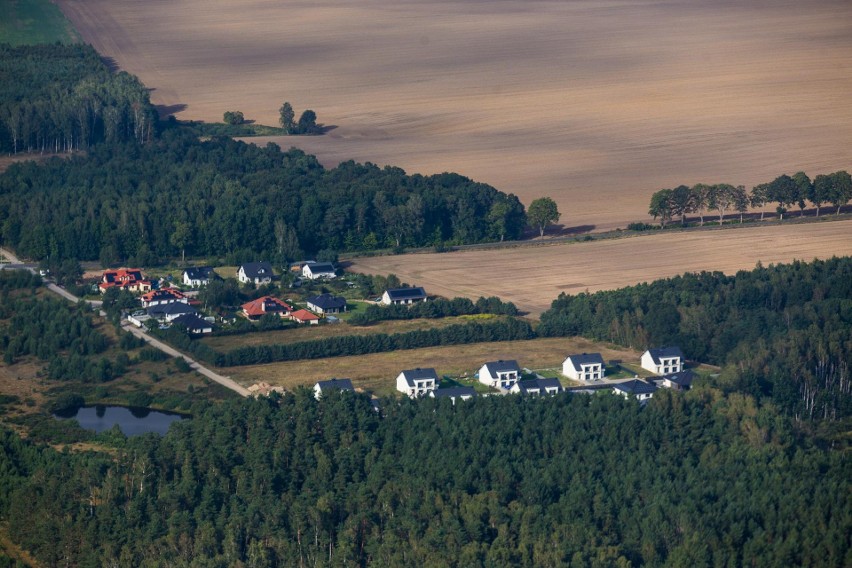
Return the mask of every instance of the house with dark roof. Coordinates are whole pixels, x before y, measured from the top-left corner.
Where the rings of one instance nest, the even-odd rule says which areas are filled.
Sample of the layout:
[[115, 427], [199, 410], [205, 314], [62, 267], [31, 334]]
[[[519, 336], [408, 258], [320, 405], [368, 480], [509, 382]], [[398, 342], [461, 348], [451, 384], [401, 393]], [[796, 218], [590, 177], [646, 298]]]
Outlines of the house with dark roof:
[[415, 369], [402, 371], [398, 376], [396, 380], [397, 390], [404, 393], [412, 398], [423, 396], [436, 389], [439, 379], [434, 368], [427, 368], [425, 369], [417, 368]]
[[309, 311], [304, 309], [300, 309], [290, 313], [289, 317], [294, 321], [300, 324], [318, 325], [320, 318], [315, 314]]
[[613, 393], [620, 394], [626, 398], [634, 397], [641, 402], [645, 402], [653, 397], [653, 394], [658, 390], [656, 386], [650, 383], [640, 379], [633, 379], [612, 386]]
[[208, 266], [204, 266], [202, 267], [191, 267], [184, 270], [182, 280], [184, 285], [195, 288], [208, 285], [211, 281], [219, 278], [213, 268]]
[[161, 304], [148, 308], [147, 312], [150, 317], [163, 322], [171, 322], [180, 316], [188, 314], [197, 315], [197, 310], [189, 305], [179, 302], [173, 303]]
[[684, 391], [690, 389], [693, 381], [696, 376], [691, 370], [685, 370], [680, 372], [667, 374], [662, 376], [651, 379], [654, 384], [661, 387]]
[[193, 314], [184, 314], [173, 319], [171, 324], [178, 324], [183, 326], [186, 328], [187, 332], [193, 335], [198, 335], [212, 333], [214, 328], [213, 324]]
[[492, 362], [487, 362], [481, 367], [478, 373], [478, 378], [480, 382], [488, 386], [502, 390], [508, 390], [519, 380], [521, 371], [518, 363], [514, 360], [499, 360]]
[[101, 281], [99, 284], [100, 293], [104, 293], [111, 288], [116, 288], [136, 293], [144, 293], [152, 290], [152, 284], [142, 273], [140, 269], [132, 269], [123, 268], [115, 270], [107, 270], [103, 272]]
[[449, 398], [454, 405], [457, 399], [463, 400], [468, 400], [476, 396], [475, 388], [469, 387], [460, 386], [460, 387], [441, 388], [429, 391], [429, 396], [432, 398]]
[[408, 288], [389, 289], [384, 292], [382, 296], [381, 303], [386, 305], [403, 304], [411, 304], [413, 303], [427, 301], [427, 296], [423, 287], [414, 287]]
[[642, 354], [641, 361], [641, 367], [657, 375], [663, 375], [673, 373], [678, 373], [683, 370], [684, 358], [683, 354], [678, 347], [650, 348]]
[[277, 298], [270, 296], [264, 296], [244, 304], [241, 306], [243, 315], [250, 320], [256, 320], [267, 314], [274, 314], [283, 317], [288, 317], [294, 309], [285, 302]]
[[324, 393], [328, 393], [332, 391], [343, 391], [354, 392], [354, 388], [350, 379], [346, 378], [342, 379], [333, 378], [331, 379], [317, 382], [314, 387], [314, 394], [316, 399], [319, 400]]
[[302, 276], [311, 280], [326, 278], [326, 279], [337, 278], [336, 269], [332, 263], [322, 262], [314, 262], [312, 263], [306, 263], [302, 268]]
[[189, 300], [183, 293], [176, 289], [172, 288], [160, 288], [162, 289], [153, 290], [144, 294], [140, 297], [140, 301], [143, 307], [151, 307], [156, 305], [179, 302], [188, 304]]
[[578, 381], [591, 381], [603, 379], [605, 374], [603, 357], [598, 353], [584, 353], [569, 355], [563, 362], [563, 375]]
[[273, 271], [270, 263], [265, 261], [257, 262], [245, 263], [238, 268], [237, 279], [242, 283], [247, 283], [251, 282], [257, 285], [267, 284], [272, 282], [273, 276]]
[[557, 394], [563, 391], [562, 385], [557, 378], [542, 378], [536, 379], [520, 381], [516, 382], [510, 389], [510, 393], [532, 395], [552, 395]]
[[312, 297], [308, 298], [306, 302], [308, 309], [318, 314], [337, 314], [346, 311], [346, 299], [327, 293]]

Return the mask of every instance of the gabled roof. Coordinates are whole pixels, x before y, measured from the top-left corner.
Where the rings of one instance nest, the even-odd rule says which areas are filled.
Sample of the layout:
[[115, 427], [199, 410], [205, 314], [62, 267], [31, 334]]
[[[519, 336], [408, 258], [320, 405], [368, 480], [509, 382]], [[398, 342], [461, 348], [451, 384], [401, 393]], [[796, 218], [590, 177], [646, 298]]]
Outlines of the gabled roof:
[[414, 380], [432, 379], [438, 382], [438, 377], [434, 368], [417, 368], [415, 369], [402, 371], [401, 373], [409, 386], [414, 386]]
[[194, 314], [185, 314], [174, 319], [172, 323], [184, 325], [190, 332], [196, 330], [209, 328], [211, 329], [215, 327], [213, 324], [201, 318]]
[[140, 298], [143, 302], [150, 302], [156, 300], [166, 299], [171, 298], [175, 300], [181, 300], [187, 297], [179, 290], [171, 288], [161, 288], [163, 289], [153, 290], [142, 295]]
[[309, 311], [304, 309], [300, 309], [290, 314], [291, 318], [302, 321], [320, 320], [319, 316], [316, 315]]
[[651, 394], [658, 390], [654, 385], [639, 379], [634, 379], [626, 382], [613, 385], [613, 389], [623, 393], [636, 395], [641, 394]]
[[265, 261], [261, 261], [259, 262], [253, 262], [242, 264], [240, 267], [246, 276], [248, 278], [253, 280], [259, 278], [273, 278], [273, 271], [270, 263]]
[[131, 269], [123, 268], [121, 269], [104, 271], [102, 277], [102, 281], [106, 283], [125, 282], [132, 282], [145, 280], [140, 269]]
[[468, 397], [476, 397], [476, 392], [474, 388], [461, 386], [461, 387], [440, 388], [429, 392], [430, 396], [434, 398], [439, 398]]
[[576, 371], [582, 371], [582, 365], [598, 364], [603, 365], [604, 363], [602, 356], [598, 353], [585, 353], [578, 355], [569, 355], [566, 357], [566, 361], [570, 360], [573, 367]]
[[685, 359], [679, 347], [665, 347], [663, 348], [655, 348], [647, 350], [655, 364], [661, 364], [660, 358], [664, 358], [678, 357], [681, 359]]
[[353, 385], [350, 379], [347, 378], [341, 379], [334, 378], [329, 380], [320, 381], [316, 383], [320, 390], [321, 391], [337, 390], [346, 391], [354, 391]]
[[547, 392], [548, 389], [557, 389], [557, 392], [562, 392], [563, 389], [560, 382], [555, 378], [545, 378], [541, 379], [534, 379], [516, 382], [516, 385], [520, 393], [525, 393], [537, 390], [541, 392]]
[[489, 362], [485, 363], [485, 367], [492, 376], [496, 375], [497, 373], [514, 372], [520, 373], [520, 368], [516, 360], [500, 360], [495, 362]]
[[328, 293], [324, 293], [307, 299], [307, 302], [323, 310], [334, 309], [343, 309], [346, 305], [346, 299], [342, 297], [338, 297]]
[[159, 304], [148, 308], [148, 315], [155, 317], [172, 315], [189, 314], [196, 314], [197, 310], [189, 305], [179, 302], [173, 302], [175, 303]]
[[667, 380], [672, 383], [680, 385], [682, 387], [690, 387], [696, 375], [690, 370], [684, 370], [684, 371], [676, 373], [667, 374], [662, 376], [662, 379]]
[[204, 280], [218, 278], [218, 276], [212, 267], [206, 266], [201, 267], [192, 267], [185, 269], [184, 274], [191, 280]]
[[242, 305], [242, 308], [248, 316], [253, 317], [261, 316], [267, 313], [291, 312], [292, 308], [291, 306], [279, 299], [271, 296], [264, 296]]
[[335, 268], [332, 263], [322, 262], [316, 262], [314, 263], [309, 263], [305, 266], [314, 274], [325, 273], [335, 273]]
[[428, 297], [422, 287], [412, 287], [410, 288], [387, 289], [386, 292], [391, 300], [399, 300], [420, 299]]

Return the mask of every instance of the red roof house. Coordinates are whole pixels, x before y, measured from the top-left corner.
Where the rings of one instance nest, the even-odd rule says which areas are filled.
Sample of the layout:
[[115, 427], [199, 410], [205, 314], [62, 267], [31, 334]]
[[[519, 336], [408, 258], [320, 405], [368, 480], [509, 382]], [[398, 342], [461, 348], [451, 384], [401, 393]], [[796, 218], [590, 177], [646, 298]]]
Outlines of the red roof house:
[[178, 290], [173, 288], [164, 288], [162, 289], [154, 290], [139, 297], [143, 307], [149, 307], [157, 305], [178, 302], [189, 303], [189, 299], [184, 294]]
[[121, 269], [104, 271], [99, 287], [102, 294], [110, 288], [116, 288], [133, 292], [149, 292], [152, 288], [151, 282], [145, 278], [140, 269], [129, 269], [123, 268]]
[[276, 314], [282, 317], [285, 317], [291, 314], [293, 308], [291, 306], [279, 299], [271, 296], [265, 296], [242, 305], [242, 312], [247, 318], [252, 320], [257, 319], [268, 313]]
[[300, 309], [290, 314], [290, 318], [298, 323], [303, 324], [308, 323], [306, 324], [317, 325], [319, 322], [319, 317], [311, 312], [304, 309]]

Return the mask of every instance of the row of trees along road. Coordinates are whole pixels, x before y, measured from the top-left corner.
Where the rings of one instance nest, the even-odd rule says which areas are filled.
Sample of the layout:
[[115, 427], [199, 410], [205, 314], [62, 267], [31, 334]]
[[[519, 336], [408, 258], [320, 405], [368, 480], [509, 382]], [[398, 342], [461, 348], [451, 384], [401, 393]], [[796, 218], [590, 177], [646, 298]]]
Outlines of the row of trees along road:
[[[791, 177], [786, 174], [779, 176], [770, 182], [756, 185], [749, 194], [742, 185], [719, 184], [709, 185], [700, 183], [690, 187], [681, 185], [673, 189], [663, 189], [653, 194], [648, 213], [659, 220], [663, 229], [672, 218], [680, 217], [681, 224], [685, 224], [687, 214], [697, 214], [703, 226], [705, 211], [717, 211], [720, 225], [727, 211], [740, 212], [740, 223], [745, 213], [751, 208], [763, 209], [768, 203], [777, 203], [777, 211], [781, 220], [789, 208], [797, 204], [802, 215], [809, 201], [815, 208], [819, 217], [821, 205], [830, 204], [837, 208], [836, 212], [852, 198], [852, 178], [848, 172], [844, 171], [818, 175], [812, 180], [805, 173], [800, 171]], [[761, 221], [765, 214], [761, 210]]]

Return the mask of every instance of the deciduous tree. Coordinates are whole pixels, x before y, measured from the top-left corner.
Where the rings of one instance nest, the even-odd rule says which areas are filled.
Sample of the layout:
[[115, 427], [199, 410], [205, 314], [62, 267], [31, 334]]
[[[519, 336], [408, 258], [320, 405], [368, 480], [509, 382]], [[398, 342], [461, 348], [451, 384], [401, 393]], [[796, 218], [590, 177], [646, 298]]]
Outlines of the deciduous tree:
[[540, 232], [540, 237], [543, 237], [546, 227], [558, 221], [561, 215], [557, 208], [557, 204], [550, 197], [542, 197], [532, 201], [527, 212], [527, 219], [529, 224], [538, 228]]

